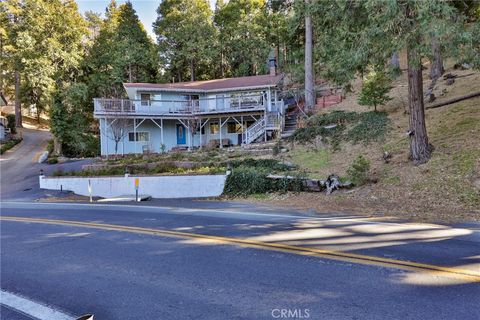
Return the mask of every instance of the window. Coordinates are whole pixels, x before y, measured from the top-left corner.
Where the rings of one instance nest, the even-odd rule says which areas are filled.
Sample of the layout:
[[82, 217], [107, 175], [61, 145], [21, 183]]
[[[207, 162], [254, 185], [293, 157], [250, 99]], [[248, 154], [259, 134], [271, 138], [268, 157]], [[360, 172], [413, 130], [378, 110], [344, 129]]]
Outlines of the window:
[[141, 105], [144, 106], [148, 106], [150, 105], [151, 95], [149, 94], [143, 94], [142, 92], [141, 97]]
[[213, 134], [218, 134], [219, 132], [219, 123], [217, 122], [214, 122], [210, 123], [210, 133]]
[[227, 132], [230, 133], [241, 133], [242, 131], [242, 126], [239, 124], [235, 122], [230, 122], [228, 123], [227, 124]]
[[[130, 132], [129, 135], [129, 141], [149, 141], [149, 132], [139, 132], [133, 133], [135, 132]], [[135, 137], [135, 133], [136, 135], [136, 140]]]

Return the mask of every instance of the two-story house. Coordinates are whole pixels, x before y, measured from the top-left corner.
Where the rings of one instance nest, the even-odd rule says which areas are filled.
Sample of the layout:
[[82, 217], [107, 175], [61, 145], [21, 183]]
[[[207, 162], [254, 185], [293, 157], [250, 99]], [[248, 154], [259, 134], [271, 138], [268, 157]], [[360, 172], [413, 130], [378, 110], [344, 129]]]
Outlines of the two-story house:
[[176, 148], [222, 147], [232, 145], [248, 144], [278, 136], [282, 128], [285, 110], [280, 95], [283, 76], [275, 74], [274, 67], [270, 74], [265, 75], [187, 82], [161, 84], [145, 83], [123, 83], [129, 99], [114, 99], [94, 98], [94, 115], [100, 122], [101, 144], [101, 154], [106, 155], [169, 151]]

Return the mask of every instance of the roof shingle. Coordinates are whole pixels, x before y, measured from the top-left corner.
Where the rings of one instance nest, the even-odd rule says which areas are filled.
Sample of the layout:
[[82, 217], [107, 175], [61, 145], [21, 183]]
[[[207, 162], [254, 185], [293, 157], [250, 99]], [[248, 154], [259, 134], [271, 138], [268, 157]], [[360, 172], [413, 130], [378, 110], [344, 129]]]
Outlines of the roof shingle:
[[200, 81], [156, 84], [157, 83], [124, 83], [124, 88], [143, 88], [167, 90], [176, 90], [209, 91], [213, 91], [225, 89], [259, 87], [265, 87], [276, 86], [284, 75], [278, 75], [274, 76], [270, 75], [259, 75], [257, 76], [252, 76], [229, 78]]

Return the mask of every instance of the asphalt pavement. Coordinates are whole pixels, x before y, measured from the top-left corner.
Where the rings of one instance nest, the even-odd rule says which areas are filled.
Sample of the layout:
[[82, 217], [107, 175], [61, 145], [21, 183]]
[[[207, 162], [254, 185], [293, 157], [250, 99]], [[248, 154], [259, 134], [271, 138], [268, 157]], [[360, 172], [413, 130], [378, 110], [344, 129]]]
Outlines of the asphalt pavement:
[[[480, 237], [478, 228], [466, 228], [412, 223], [344, 216], [317, 217], [299, 212], [255, 210], [255, 206], [234, 207], [218, 204], [213, 208], [161, 206], [65, 204], [13, 203], [3, 202], [1, 210], [1, 289], [16, 294], [74, 317], [88, 312], [95, 314], [95, 319], [388, 319], [480, 319]], [[330, 254], [295, 252], [287, 248], [304, 248]], [[240, 239], [257, 244], [233, 243], [232, 239]], [[446, 272], [431, 269], [427, 266], [446, 268]]]
[[86, 159], [75, 161], [70, 161], [63, 163], [50, 165], [45, 163], [39, 164], [38, 159], [42, 152], [46, 150], [47, 144], [51, 137], [50, 131], [22, 128], [22, 134], [23, 140], [15, 147], [0, 156], [0, 199], [4, 200], [28, 201], [35, 200], [49, 196], [58, 194], [58, 192], [49, 190], [41, 190], [39, 187], [38, 177], [41, 169], [46, 174], [52, 174], [55, 170], [72, 171], [80, 170], [82, 165], [91, 163], [94, 159]]

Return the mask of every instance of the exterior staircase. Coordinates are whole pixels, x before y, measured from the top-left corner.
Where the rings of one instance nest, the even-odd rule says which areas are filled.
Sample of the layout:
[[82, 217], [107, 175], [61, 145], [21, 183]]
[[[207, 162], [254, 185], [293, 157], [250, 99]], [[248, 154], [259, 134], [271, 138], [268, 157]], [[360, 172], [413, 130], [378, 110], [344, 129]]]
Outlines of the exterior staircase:
[[288, 112], [285, 116], [285, 120], [284, 128], [281, 134], [281, 139], [285, 139], [291, 136], [295, 131], [297, 127], [298, 111], [296, 108], [293, 110]]
[[242, 143], [245, 144], [249, 144], [254, 142], [261, 137], [265, 135], [266, 126], [266, 122], [265, 117], [262, 117], [258, 120], [254, 123], [254, 124], [247, 128], [243, 134], [242, 139]]

